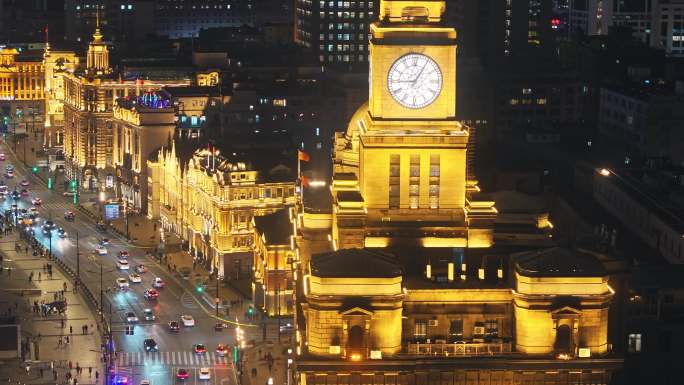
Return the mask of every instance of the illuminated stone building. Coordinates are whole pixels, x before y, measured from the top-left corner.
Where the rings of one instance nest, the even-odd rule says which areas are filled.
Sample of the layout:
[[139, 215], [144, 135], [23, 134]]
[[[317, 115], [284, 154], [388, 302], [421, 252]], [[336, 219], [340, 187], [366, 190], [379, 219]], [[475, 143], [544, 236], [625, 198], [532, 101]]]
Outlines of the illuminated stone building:
[[44, 145], [49, 148], [63, 145], [64, 115], [64, 110], [63, 101], [65, 97], [64, 92], [64, 73], [68, 72], [72, 73], [79, 67], [79, 58], [74, 51], [60, 51], [52, 50], [48, 44], [44, 53], [43, 62], [45, 77], [45, 122]]
[[118, 98], [113, 109], [113, 162], [116, 169], [116, 195], [127, 202], [127, 207], [144, 213], [147, 209], [148, 186], [147, 179], [147, 159], [174, 138], [175, 120], [174, 110], [170, 100], [153, 91], [138, 97]]
[[0, 124], [11, 133], [26, 133], [27, 131], [38, 130], [42, 124], [45, 92], [45, 82], [43, 64], [39, 57], [35, 57], [28, 54], [21, 54], [16, 48], [2, 48], [0, 52]]
[[93, 39], [88, 48], [85, 68], [79, 68], [73, 72], [64, 72], [64, 149], [67, 175], [80, 181], [79, 185], [86, 189], [94, 189], [101, 186], [106, 176], [112, 175], [114, 166], [112, 150], [113, 146], [112, 128], [113, 110], [118, 98], [138, 97], [148, 92], [157, 91], [164, 86], [188, 85], [191, 79], [184, 79], [155, 81], [155, 80], [124, 79], [121, 74], [116, 74], [109, 62], [109, 50], [98, 27], [93, 35]]
[[218, 265], [220, 277], [226, 274], [234, 279], [250, 276], [252, 269], [253, 217], [268, 214], [285, 207], [293, 206], [296, 200], [293, 167], [279, 159], [270, 159], [262, 153], [221, 155], [216, 151], [205, 149], [194, 151], [189, 157], [182, 155], [175, 144], [170, 148], [160, 150], [157, 157], [148, 161], [148, 203], [147, 216], [151, 219], [158, 219], [165, 230], [181, 238], [190, 252], [198, 261], [206, 263], [212, 268]]
[[[608, 284], [609, 275], [595, 255], [566, 248], [550, 247], [547, 239], [497, 243], [497, 210], [492, 199], [481, 193], [476, 181], [466, 173], [469, 128], [456, 120], [455, 102], [456, 70], [456, 31], [440, 22], [447, 2], [428, 0], [383, 0], [380, 5], [380, 21], [371, 25], [369, 101], [354, 114], [346, 133], [336, 136], [329, 251], [314, 254], [306, 236], [298, 239], [301, 257], [295, 260], [296, 302], [296, 345], [295, 380], [301, 385], [414, 384], [468, 384], [519, 383], [540, 384], [609, 383], [613, 372], [621, 367], [622, 360], [611, 355], [608, 338], [608, 314], [614, 291]], [[539, 215], [522, 227], [550, 227], [548, 220]], [[303, 210], [300, 223], [306, 224], [309, 213]]]
[[293, 311], [293, 276], [292, 265], [297, 259], [297, 252], [294, 236], [297, 232], [297, 222], [294, 207], [283, 209], [267, 215], [254, 217], [254, 249], [252, 297], [256, 306], [261, 308], [269, 316], [284, 316], [291, 315]]

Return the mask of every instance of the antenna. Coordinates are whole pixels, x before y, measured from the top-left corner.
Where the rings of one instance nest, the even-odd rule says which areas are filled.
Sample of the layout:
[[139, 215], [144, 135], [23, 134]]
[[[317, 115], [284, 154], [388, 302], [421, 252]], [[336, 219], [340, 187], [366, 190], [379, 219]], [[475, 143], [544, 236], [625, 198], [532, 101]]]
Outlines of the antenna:
[[99, 14], [100, 4], [96, 5], [96, 29], [99, 29], [100, 25]]

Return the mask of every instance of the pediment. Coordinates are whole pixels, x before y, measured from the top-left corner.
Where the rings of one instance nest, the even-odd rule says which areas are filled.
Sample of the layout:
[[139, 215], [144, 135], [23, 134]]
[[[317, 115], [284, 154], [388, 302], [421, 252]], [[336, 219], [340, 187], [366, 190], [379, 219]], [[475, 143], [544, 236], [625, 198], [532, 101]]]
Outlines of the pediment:
[[372, 316], [373, 312], [363, 308], [359, 307], [353, 307], [346, 310], [339, 312], [343, 316]]

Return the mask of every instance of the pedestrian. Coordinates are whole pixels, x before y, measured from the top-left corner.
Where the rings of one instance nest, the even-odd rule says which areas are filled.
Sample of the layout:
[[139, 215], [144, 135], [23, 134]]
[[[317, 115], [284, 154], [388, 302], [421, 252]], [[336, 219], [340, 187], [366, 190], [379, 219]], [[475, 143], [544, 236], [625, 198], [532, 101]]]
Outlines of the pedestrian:
[[30, 375], [30, 370], [31, 368], [29, 364], [27, 364], [25, 370], [26, 368], [26, 374], [29, 375]]
[[89, 333], [88, 332], [88, 325], [84, 325], [85, 330], [85, 334]]
[[70, 325], [69, 330], [70, 330], [70, 334], [73, 334], [73, 327], [74, 326]]
[[44, 369], [42, 367], [39, 369], [40, 377], [42, 378], [44, 375]]
[[38, 281], [41, 281], [42, 277], [41, 276], [41, 272], [38, 272]]
[[63, 341], [61, 336], [58, 340], [58, 347], [63, 345], [62, 344]]
[[96, 383], [99, 379], [99, 373], [96, 369], [95, 373]]
[[65, 327], [65, 321], [63, 317], [61, 320], [61, 328], [64, 329]]
[[89, 365], [88, 370], [89, 377], [92, 377], [92, 366], [91, 368]]
[[71, 370], [73, 369], [73, 363], [71, 360], [68, 362], [69, 370]]
[[78, 362], [76, 362], [76, 371], [77, 375], [81, 375], [80, 374], [81, 369]]
[[57, 371], [53, 369], [53, 380], [56, 381], [57, 381]]
[[66, 338], [66, 344], [69, 345], [70, 343], [70, 337], [68, 336], [64, 337]]
[[67, 283], [65, 282], [63, 282], [63, 292], [67, 290]]
[[53, 370], [54, 370], [54, 360], [50, 362], [50, 369]]

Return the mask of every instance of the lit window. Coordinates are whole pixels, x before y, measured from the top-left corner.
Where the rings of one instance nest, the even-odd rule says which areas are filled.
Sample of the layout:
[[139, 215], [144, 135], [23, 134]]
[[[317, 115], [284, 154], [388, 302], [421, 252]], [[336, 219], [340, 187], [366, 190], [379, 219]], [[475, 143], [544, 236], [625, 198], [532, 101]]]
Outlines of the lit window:
[[545, 105], [547, 102], [548, 101], [544, 98], [541, 98], [537, 99], [537, 104], [541, 105]]
[[316, 128], [315, 130], [316, 134], [316, 136], [320, 136], [320, 128]]
[[640, 333], [638, 334], [629, 334], [628, 337], [628, 351], [632, 353], [636, 353], [641, 351], [641, 335]]

